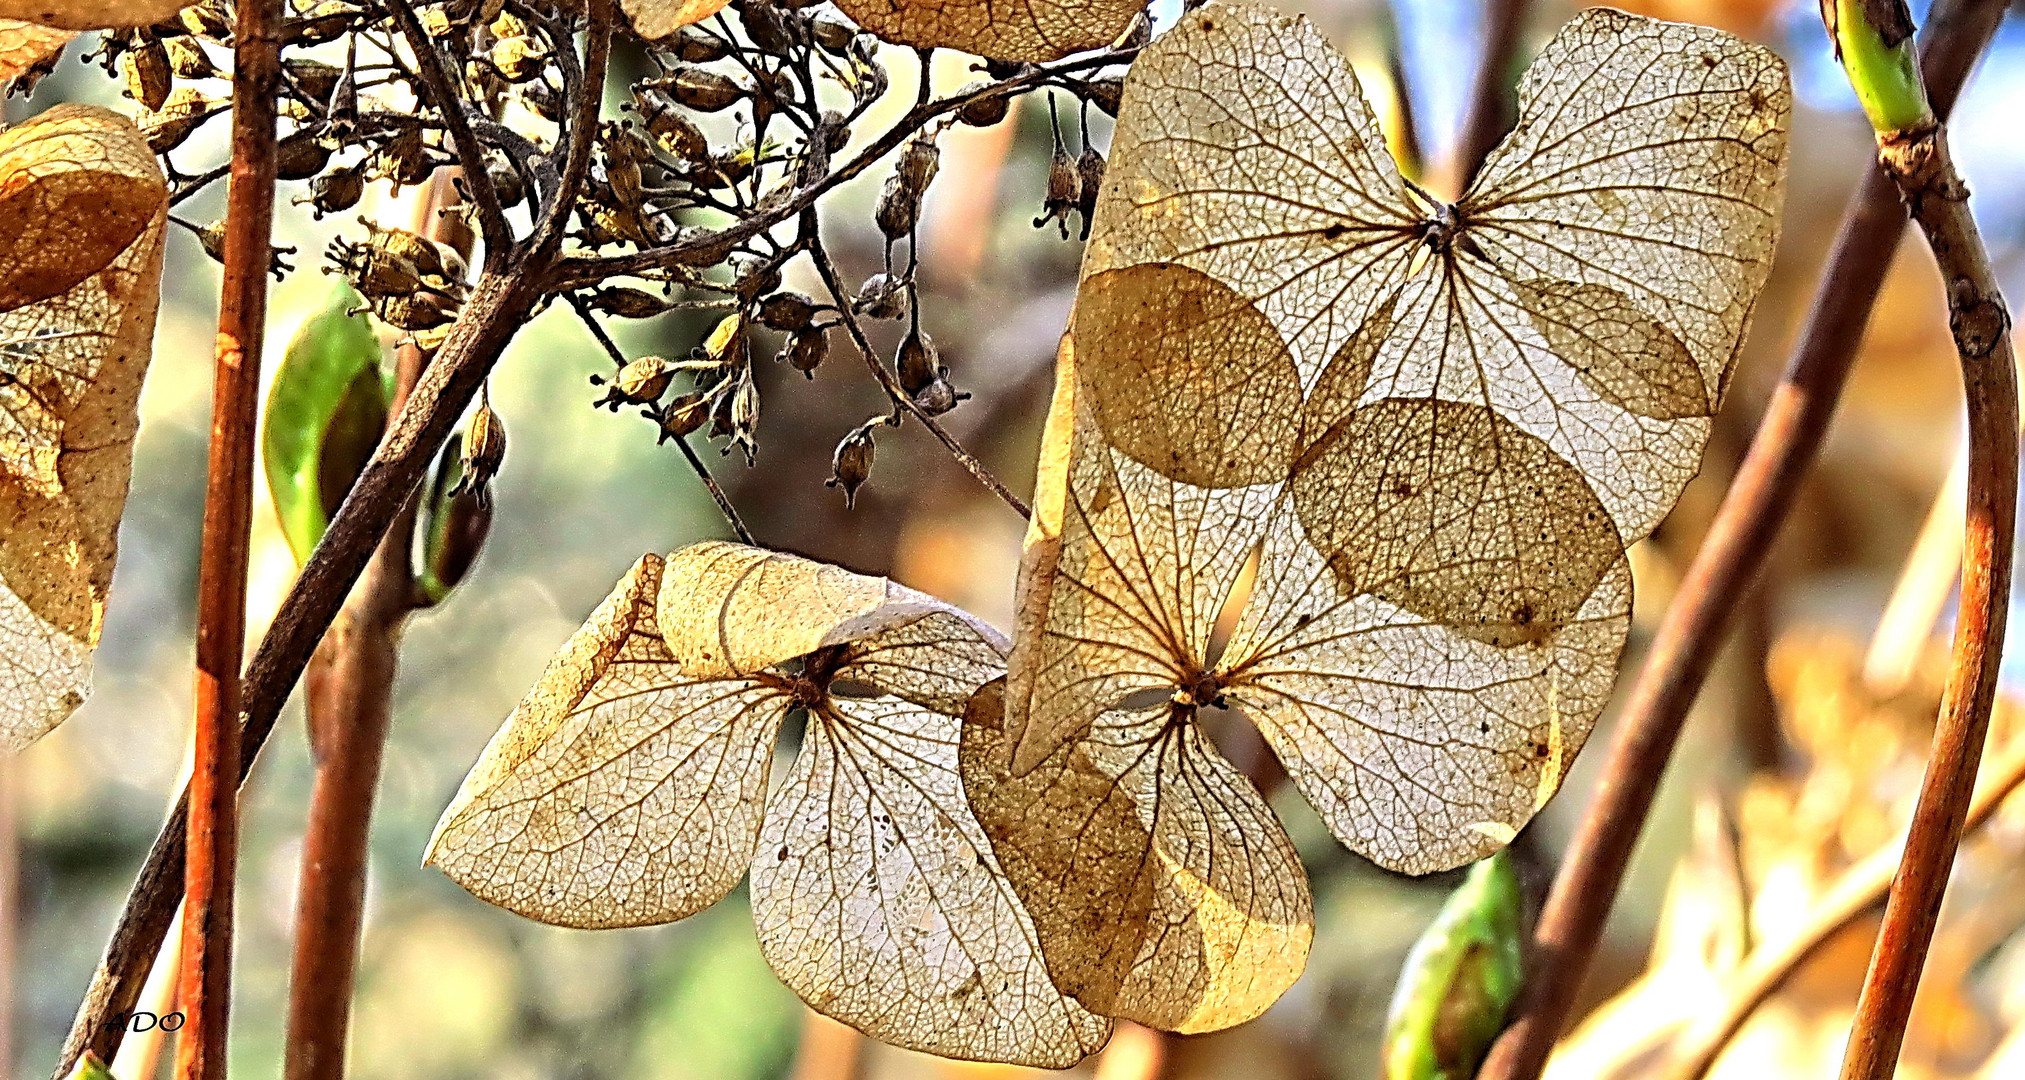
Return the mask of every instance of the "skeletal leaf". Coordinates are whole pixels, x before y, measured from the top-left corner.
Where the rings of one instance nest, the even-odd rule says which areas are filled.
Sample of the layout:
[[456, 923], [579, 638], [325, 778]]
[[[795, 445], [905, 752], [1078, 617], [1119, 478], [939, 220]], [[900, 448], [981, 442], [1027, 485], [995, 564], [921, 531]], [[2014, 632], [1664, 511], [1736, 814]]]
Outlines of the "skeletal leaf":
[[[427, 858], [481, 898], [544, 922], [583, 927], [637, 926], [685, 917], [722, 899], [748, 870], [761, 948], [781, 979], [815, 1008], [892, 1043], [948, 1056], [1065, 1068], [1102, 1043], [1109, 1025], [1055, 990], [1040, 959], [1035, 934], [965, 801], [957, 767], [960, 715], [973, 690], [1002, 673], [1004, 639], [963, 612], [877, 578], [739, 545], [706, 542], [662, 558], [644, 556], [560, 654], [488, 747], [439, 824]], [[803, 744], [784, 782], [769, 796], [767, 781], [776, 735], [792, 709], [808, 716]]]
[[656, 41], [670, 36], [682, 28], [714, 15], [725, 7], [730, 0], [621, 0], [620, 6], [639, 36], [650, 41]]
[[[1178, 855], [1236, 846], [1259, 866], [1248, 881], [1196, 889], [1236, 942], [1285, 931], [1295, 912], [1260, 881], [1285, 836], [1240, 780], [1190, 832], [1167, 839], [1147, 824], [1167, 801], [1202, 800], [1213, 756], [1191, 726], [1200, 707], [1229, 706], [1251, 719], [1339, 840], [1388, 867], [1419, 874], [1471, 862], [1502, 846], [1554, 791], [1608, 698], [1631, 607], [1626, 546], [1654, 528], [1693, 474], [1776, 239], [1791, 96], [1782, 62], [1724, 33], [1590, 8], [1549, 43], [1523, 80], [1518, 124], [1456, 204], [1441, 204], [1401, 180], [1349, 67], [1305, 20], [1213, 3], [1189, 13], [1141, 55], [1127, 79], [1070, 335], [1064, 341], [1021, 578], [1002, 734], [965, 769], [973, 804], [1035, 919], [1056, 981], [1096, 1011], [1163, 1026], [1229, 1023], [1261, 1008], [1300, 971], [1297, 948], [1233, 973], [1227, 951], [1161, 958], [1178, 910], [1109, 895], [1100, 932], [1049, 934], [1053, 888], [1097, 888], [1052, 817], [1079, 813], [1158, 889], [1200, 878]], [[1242, 824], [1241, 841], [1216, 836], [1217, 813]], [[1156, 748], [1178, 764], [1139, 780]], [[1228, 606], [1236, 622], [1227, 644], [1211, 638]], [[1280, 894], [1294, 896], [1301, 872], [1289, 863]]]
[[1074, 53], [1108, 46], [1122, 35], [1135, 17], [1147, 6], [1147, 0], [1040, 0], [1019, 4], [991, 3], [978, 0], [837, 0], [837, 7], [871, 34], [889, 42], [920, 48], [950, 48], [980, 56], [1011, 61], [1046, 62]]
[[91, 106], [63, 105], [0, 132], [0, 312], [56, 296], [104, 268], [149, 226], [165, 197], [165, 184], [148, 148], [130, 121], [111, 111]]
[[7, 18], [0, 18], [0, 85], [3, 85], [63, 47], [75, 36], [73, 32]]
[[0, 18], [19, 20], [65, 30], [78, 31], [146, 26], [172, 19], [180, 9], [191, 4], [195, 0], [0, 0]]
[[[62, 721], [89, 693], [91, 653], [97, 643], [116, 552], [117, 530], [128, 486], [142, 380], [149, 361], [159, 292], [167, 188], [151, 157], [141, 154], [136, 169], [154, 192], [153, 206], [138, 235], [63, 292], [0, 312], [0, 584], [0, 697], [0, 745], [17, 750]], [[78, 120], [89, 130], [108, 133], [125, 124], [121, 138], [139, 144], [133, 126], [102, 110], [64, 106], [22, 126]], [[86, 233], [101, 224], [85, 203], [63, 200], [71, 228]], [[0, 242], [0, 263], [11, 254], [11, 237]]]

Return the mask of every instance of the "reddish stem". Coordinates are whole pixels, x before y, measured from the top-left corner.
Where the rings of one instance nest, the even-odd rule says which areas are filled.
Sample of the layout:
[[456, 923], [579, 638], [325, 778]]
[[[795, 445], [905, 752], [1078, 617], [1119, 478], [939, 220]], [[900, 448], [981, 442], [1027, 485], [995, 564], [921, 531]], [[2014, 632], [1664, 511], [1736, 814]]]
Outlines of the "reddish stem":
[[232, 145], [207, 481], [200, 555], [196, 651], [195, 754], [188, 813], [189, 851], [185, 866], [186, 912], [181, 988], [187, 1021], [178, 1042], [177, 1074], [186, 1080], [220, 1080], [226, 1073], [240, 749], [240, 670], [244, 655], [246, 584], [261, 343], [265, 324], [276, 165], [276, 100], [279, 72], [281, 0], [242, 0], [236, 12]]
[[1947, 283], [1951, 328], [1963, 372], [1969, 447], [1961, 593], [1950, 672], [1925, 776], [1854, 1019], [1841, 1080], [1889, 1080], [1894, 1071], [1974, 789], [1997, 686], [2011, 584], [2018, 477], [2018, 390], [2009, 319], [1986, 251], [1968, 209], [1968, 191], [1951, 162], [1944, 127], [1930, 123], [1880, 140], [1880, 159], [1901, 189]]

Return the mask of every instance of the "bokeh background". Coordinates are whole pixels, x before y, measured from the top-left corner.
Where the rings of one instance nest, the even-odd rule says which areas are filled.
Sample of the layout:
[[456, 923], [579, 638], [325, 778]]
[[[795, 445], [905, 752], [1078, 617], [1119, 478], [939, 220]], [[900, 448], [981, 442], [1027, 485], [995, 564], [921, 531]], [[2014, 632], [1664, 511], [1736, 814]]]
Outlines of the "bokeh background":
[[[743, 890], [704, 914], [668, 927], [587, 933], [540, 926], [476, 901], [419, 861], [429, 830], [481, 747], [558, 646], [638, 555], [730, 533], [681, 460], [642, 419], [594, 411], [587, 377], [610, 364], [564, 312], [528, 325], [499, 367], [491, 395], [511, 434], [491, 543], [454, 599], [409, 625], [377, 818], [351, 1066], [361, 1080], [629, 1077], [676, 1079], [1015, 1077], [1023, 1070], [952, 1063], [877, 1046], [814, 1016], [774, 980], [757, 952]], [[1646, 1076], [1680, 1021], [1722, 995], [1738, 956], [1792, 931], [1842, 869], [1897, 835], [1917, 788], [1950, 614], [1904, 643], [1870, 643], [1961, 441], [1959, 387], [1936, 276], [1915, 242], [1892, 271], [1836, 426], [1717, 674], [1693, 716], [1584, 996], [1594, 1011], [1554, 1067], [1558, 1077]], [[186, 766], [198, 525], [217, 267], [178, 229], [94, 696], [64, 727], [0, 768], [0, 969], [5, 971], [4, 1065], [19, 1077], [45, 1076], [128, 886]], [[1006, 626], [1021, 524], [914, 426], [882, 436], [876, 472], [853, 512], [824, 484], [832, 445], [881, 403], [862, 368], [842, 354], [808, 382], [767, 364], [757, 465], [703, 451], [761, 542], [898, 578]], [[1079, 246], [1035, 227], [1051, 143], [1045, 100], [1029, 99], [999, 128], [951, 132], [923, 228], [924, 320], [972, 400], [947, 418], [951, 428], [1019, 492], [1029, 489], [1054, 346], [1072, 296]], [[1314, 877], [1318, 926], [1307, 974], [1260, 1020], [1214, 1036], [1171, 1038], [1131, 1029], [1076, 1073], [1110, 1080], [1234, 1076], [1249, 1080], [1376, 1077], [1385, 1010], [1402, 956], [1458, 878], [1389, 875], [1338, 847], [1292, 790], [1274, 796]], [[1870, 158], [1869, 134], [1828, 54], [1812, 0], [1627, 0], [1629, 9], [1725, 27], [1772, 45], [1792, 60], [1798, 97], [1785, 240], [1703, 474], [1659, 534], [1633, 551], [1639, 601], [1627, 671], [1671, 596], [1789, 351], [1846, 198]], [[1990, 1080], [2025, 1073], [2025, 804], [1970, 842], [1943, 922], [1901, 1076]], [[291, 705], [246, 794], [232, 1067], [247, 1080], [279, 1076], [291, 917], [309, 762], [299, 706]], [[1440, 160], [1459, 123], [1480, 40], [1480, 0], [1296, 1], [1350, 55], [1391, 126], [1406, 100], [1430, 160]], [[2013, 13], [1958, 109], [1951, 138], [2010, 295], [2025, 293], [2025, 20]], [[1839, 937], [1744, 1030], [1717, 1076], [1832, 1077], [1868, 948], [1868, 921]], [[317, 256], [336, 228], [298, 208], [280, 219], [298, 269], [275, 288], [270, 356], [324, 294]], [[849, 281], [877, 269], [873, 178], [846, 190], [827, 220]], [[295, 569], [263, 494], [256, 522], [252, 632], [264, 627]], [[1522, 844], [1524, 859], [1544, 874], [1586, 797], [1600, 752], [1592, 749]], [[67, 99], [133, 107], [74, 50], [30, 100], [5, 104], [11, 119]], [[701, 315], [677, 312], [622, 331], [629, 353], [684, 351], [705, 331]], [[222, 129], [176, 153], [186, 171], [223, 160]], [[1542, 1], [1527, 36], [1536, 46], [1578, 5]], [[123, 1080], [142, 1077], [150, 1039], [135, 1036], [118, 1067]], [[222, 212], [217, 191], [179, 209], [198, 224]], [[1258, 755], [1256, 737], [1235, 729], [1225, 739], [1236, 760]], [[2012, 675], [1997, 739], [2025, 738], [2011, 717]], [[955, 56], [936, 71], [951, 88], [969, 77]]]

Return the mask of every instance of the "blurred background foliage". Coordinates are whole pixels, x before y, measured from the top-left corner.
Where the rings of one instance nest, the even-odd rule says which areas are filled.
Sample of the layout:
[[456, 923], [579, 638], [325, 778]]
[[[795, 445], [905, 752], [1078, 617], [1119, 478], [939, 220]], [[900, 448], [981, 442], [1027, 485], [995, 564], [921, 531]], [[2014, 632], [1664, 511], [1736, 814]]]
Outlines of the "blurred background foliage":
[[[351, 1063], [360, 1080], [631, 1077], [709, 1080], [1012, 1077], [1023, 1070], [949, 1063], [873, 1045], [809, 1013], [771, 977], [755, 946], [743, 892], [676, 926], [594, 933], [543, 927], [476, 901], [418, 862], [430, 828], [482, 745], [563, 640], [638, 554], [730, 533], [673, 448], [655, 446], [652, 424], [593, 410], [589, 377], [610, 364], [563, 310], [527, 326], [500, 366], [491, 398], [512, 434], [490, 544], [463, 588], [408, 629], [374, 846]], [[1586, 992], [1593, 1013], [1567, 1044], [1554, 1076], [1647, 1076], [1681, 1020], [1713, 999], [1749, 944], [1789, 933], [1839, 871], [1897, 835], [1912, 802], [1939, 692], [1941, 626], [1891, 660], [1899, 677], [1865, 676], [1864, 649], [1960, 441], [1959, 390], [1937, 277], [1912, 246], [1891, 275], [1830, 442], [1719, 672], [1700, 702]], [[2, 1061], [15, 1076], [43, 1076], [183, 767], [188, 728], [194, 583], [217, 268], [181, 230], [174, 241], [118, 571], [92, 700], [56, 733], [0, 768], [0, 961], [10, 982]], [[1021, 524], [914, 426], [882, 434], [877, 469], [853, 512], [823, 483], [835, 441], [882, 403], [861, 367], [834, 359], [808, 385], [782, 365], [767, 365], [757, 464], [705, 454], [761, 542], [900, 579], [1007, 626]], [[1050, 148], [1046, 101], [1031, 97], [999, 128], [951, 130], [923, 229], [924, 321], [971, 400], [945, 421], [1017, 491], [1029, 490], [1054, 347], [1071, 301], [1079, 248], [1029, 224], [1039, 210]], [[1169, 1039], [1130, 1029], [1077, 1073], [1105, 1080], [1241, 1076], [1246, 1080], [1371, 1078], [1398, 964], [1461, 875], [1412, 880], [1381, 872], [1339, 848], [1291, 790], [1276, 795], [1315, 880], [1318, 935], [1306, 976], [1261, 1020], [1215, 1036]], [[1812, 0], [1623, 0], [1649, 14], [1722, 26], [1773, 45], [1793, 60], [1799, 103], [1784, 243], [1702, 476], [1658, 535], [1634, 551], [1639, 606], [1627, 671], [1686, 565], [1787, 355], [1847, 195], [1872, 154], [1868, 131], [1826, 49]], [[2018, 806], [1965, 849], [1901, 1076], [1986, 1080], [2025, 1075], [2025, 806]], [[279, 1075], [289, 936], [308, 757], [297, 707], [258, 767], [247, 795], [232, 1069], [249, 1080]], [[1352, 56], [1389, 126], [1401, 120], [1396, 65], [1429, 159], [1437, 162], [1460, 119], [1484, 5], [1478, 0], [1294, 1]], [[2025, 20], [2013, 14], [1958, 110], [1952, 141], [2010, 294], [2025, 295]], [[1746, 1027], [1715, 1076], [1832, 1077], [1873, 925], [1866, 919], [1838, 937]], [[270, 356], [325, 295], [315, 256], [339, 227], [295, 209], [278, 223], [298, 269], [275, 289]], [[852, 282], [878, 269], [873, 180], [842, 192], [830, 240]], [[265, 494], [256, 518], [252, 633], [270, 618], [295, 567]], [[1520, 847], [1538, 879], [1584, 801], [1600, 754], [1592, 749]], [[28, 102], [7, 102], [11, 120], [65, 99], [127, 104], [73, 52]], [[621, 329], [628, 354], [684, 352], [705, 333], [707, 314], [680, 311]], [[1239, 763], [1261, 757], [1255, 735], [1239, 726], [1222, 733]], [[1538, 3], [1535, 43], [1578, 5]], [[220, 213], [222, 192], [208, 192], [179, 211], [200, 223]], [[222, 130], [210, 130], [184, 160], [222, 160]], [[117, 1065], [132, 1080], [150, 1039], [135, 1037]], [[2025, 739], [2008, 696], [1994, 739]], [[952, 89], [969, 76], [951, 55], [936, 70]]]

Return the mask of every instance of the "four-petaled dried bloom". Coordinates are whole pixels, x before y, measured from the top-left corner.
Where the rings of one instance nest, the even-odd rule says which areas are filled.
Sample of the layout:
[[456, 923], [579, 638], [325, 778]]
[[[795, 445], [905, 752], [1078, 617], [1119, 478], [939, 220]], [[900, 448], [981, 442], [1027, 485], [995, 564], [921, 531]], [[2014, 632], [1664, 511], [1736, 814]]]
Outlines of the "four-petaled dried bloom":
[[452, 497], [468, 491], [476, 495], [481, 506], [490, 506], [489, 484], [499, 471], [506, 449], [506, 438], [503, 425], [489, 403], [489, 392], [482, 395], [481, 405], [470, 421], [461, 459], [462, 474], [450, 493]]
[[889, 273], [879, 273], [871, 276], [862, 284], [853, 303], [854, 312], [867, 318], [883, 320], [896, 319], [905, 314], [907, 309], [907, 295], [903, 283]]
[[850, 431], [837, 445], [833, 455], [832, 476], [825, 481], [825, 486], [840, 487], [844, 493], [846, 510], [854, 507], [855, 493], [870, 477], [876, 450], [871, 430], [884, 421], [876, 417]]

